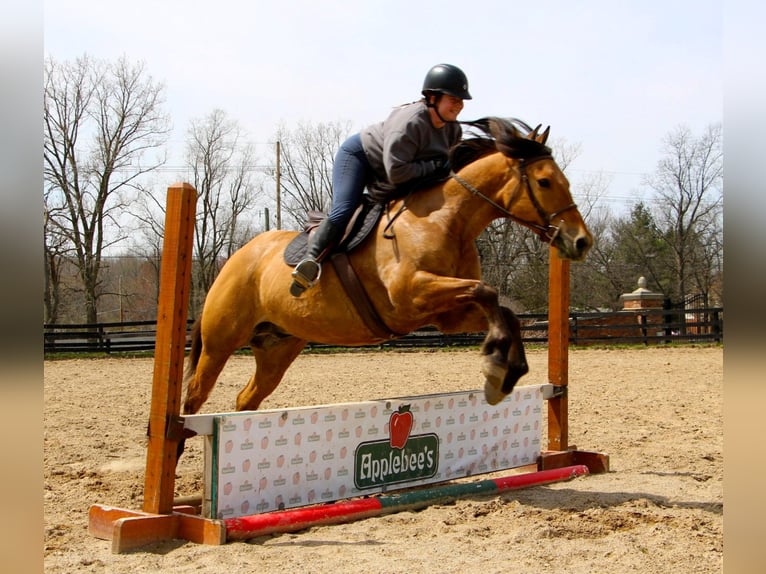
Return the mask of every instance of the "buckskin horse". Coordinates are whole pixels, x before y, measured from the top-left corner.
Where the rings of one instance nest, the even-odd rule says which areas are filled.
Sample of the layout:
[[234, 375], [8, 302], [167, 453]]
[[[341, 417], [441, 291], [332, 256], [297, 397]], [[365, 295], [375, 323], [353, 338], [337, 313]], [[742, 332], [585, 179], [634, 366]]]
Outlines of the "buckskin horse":
[[475, 240], [495, 218], [509, 218], [535, 231], [541, 239], [556, 247], [560, 256], [573, 260], [582, 260], [592, 244], [592, 237], [571, 197], [568, 181], [545, 145], [550, 128], [539, 134], [521, 121], [487, 118], [469, 123], [478, 132], [458, 143], [449, 155], [452, 172], [448, 180], [388, 202], [371, 233], [359, 245], [345, 255], [364, 304], [355, 304], [343, 284], [341, 268], [325, 260], [320, 282], [297, 298], [290, 295], [292, 267], [285, 262], [284, 252], [299, 232], [276, 230], [261, 233], [231, 256], [208, 292], [201, 316], [192, 327], [192, 343], [185, 376], [186, 390], [184, 414], [197, 413], [204, 404], [228, 358], [238, 349], [249, 345], [255, 358], [255, 371], [236, 399], [236, 410], [254, 410], [276, 389], [286, 371], [309, 341], [338, 346], [373, 345], [429, 325], [445, 333], [487, 332], [481, 349], [485, 396], [490, 405], [500, 402], [528, 370], [521, 338], [520, 322], [510, 309], [499, 305], [497, 290], [481, 281], [480, 260]]

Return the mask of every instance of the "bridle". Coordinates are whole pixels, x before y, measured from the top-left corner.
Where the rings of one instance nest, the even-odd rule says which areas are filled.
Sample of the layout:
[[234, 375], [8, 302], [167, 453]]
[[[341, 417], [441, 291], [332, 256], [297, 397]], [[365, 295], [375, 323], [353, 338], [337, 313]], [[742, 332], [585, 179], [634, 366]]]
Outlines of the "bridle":
[[542, 155], [531, 158], [519, 160], [521, 179], [510, 200], [509, 205], [513, 204], [516, 200], [522, 187], [526, 188], [528, 197], [538, 214], [544, 225], [522, 219], [480, 192], [478, 189], [453, 172], [449, 175], [474, 195], [479, 197], [487, 202], [509, 218], [536, 230], [541, 239], [550, 243], [557, 237], [560, 231], [560, 227], [552, 223], [553, 219], [562, 213], [577, 208], [576, 204], [572, 203], [552, 213], [548, 214], [544, 211], [540, 203], [532, 191], [526, 169], [528, 165], [540, 161], [553, 159], [552, 155]]

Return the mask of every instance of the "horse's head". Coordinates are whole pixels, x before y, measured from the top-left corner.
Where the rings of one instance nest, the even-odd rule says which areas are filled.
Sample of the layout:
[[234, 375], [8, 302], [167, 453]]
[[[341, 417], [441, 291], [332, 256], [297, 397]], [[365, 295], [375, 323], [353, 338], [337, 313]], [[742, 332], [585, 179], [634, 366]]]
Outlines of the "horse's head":
[[[551, 150], [545, 145], [550, 129], [538, 134], [540, 126], [533, 130], [518, 120], [509, 121], [497, 118], [488, 118], [468, 124], [484, 132], [484, 136], [465, 140], [452, 150], [452, 163], [454, 171], [459, 172], [461, 168], [484, 159], [481, 169], [471, 170], [470, 177], [463, 178], [459, 173], [454, 178], [475, 195], [479, 196], [495, 207], [498, 216], [508, 217], [535, 231], [541, 239], [556, 247], [562, 257], [574, 260], [582, 260], [594, 242], [592, 236], [572, 199], [568, 180], [551, 155]], [[522, 134], [516, 124], [523, 126], [527, 132]]]

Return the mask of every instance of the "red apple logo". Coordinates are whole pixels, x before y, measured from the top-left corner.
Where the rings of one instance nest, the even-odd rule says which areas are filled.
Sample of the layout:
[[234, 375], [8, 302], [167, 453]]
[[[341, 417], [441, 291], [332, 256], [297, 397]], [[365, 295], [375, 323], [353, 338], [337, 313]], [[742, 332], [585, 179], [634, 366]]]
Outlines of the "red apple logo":
[[390, 445], [392, 448], [403, 449], [408, 439], [414, 422], [412, 414], [410, 410], [410, 405], [400, 405], [397, 412], [392, 413], [389, 424], [390, 428]]

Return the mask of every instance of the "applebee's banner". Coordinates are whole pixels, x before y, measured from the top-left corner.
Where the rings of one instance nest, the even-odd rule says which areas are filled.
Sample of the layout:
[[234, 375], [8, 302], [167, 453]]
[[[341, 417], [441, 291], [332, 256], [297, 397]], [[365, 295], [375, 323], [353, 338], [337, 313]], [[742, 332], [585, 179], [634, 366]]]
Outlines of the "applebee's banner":
[[229, 518], [331, 501], [406, 487], [428, 484], [535, 463], [540, 453], [542, 413], [542, 385], [517, 387], [504, 401], [494, 406], [486, 404], [482, 391], [464, 392], [313, 407], [238, 413], [215, 416], [209, 475], [210, 476], [211, 516]]

